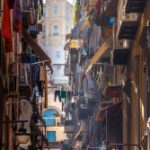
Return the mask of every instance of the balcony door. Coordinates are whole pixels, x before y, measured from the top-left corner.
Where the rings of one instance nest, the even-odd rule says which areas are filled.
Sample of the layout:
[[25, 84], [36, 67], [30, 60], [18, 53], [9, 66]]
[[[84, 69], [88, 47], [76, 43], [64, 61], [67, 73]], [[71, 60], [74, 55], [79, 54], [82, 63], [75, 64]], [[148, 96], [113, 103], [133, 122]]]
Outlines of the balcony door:
[[47, 131], [47, 136], [48, 142], [56, 142], [56, 131]]

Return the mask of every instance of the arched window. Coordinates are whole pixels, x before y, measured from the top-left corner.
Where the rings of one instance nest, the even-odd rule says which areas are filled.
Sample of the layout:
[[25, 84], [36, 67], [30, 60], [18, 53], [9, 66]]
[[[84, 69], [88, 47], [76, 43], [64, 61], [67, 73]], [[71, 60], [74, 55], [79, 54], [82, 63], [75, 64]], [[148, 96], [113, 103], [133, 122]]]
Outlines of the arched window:
[[47, 111], [43, 112], [42, 116], [47, 126], [53, 126], [57, 125], [57, 122], [56, 117], [60, 116], [59, 115], [58, 111], [54, 109], [48, 109]]

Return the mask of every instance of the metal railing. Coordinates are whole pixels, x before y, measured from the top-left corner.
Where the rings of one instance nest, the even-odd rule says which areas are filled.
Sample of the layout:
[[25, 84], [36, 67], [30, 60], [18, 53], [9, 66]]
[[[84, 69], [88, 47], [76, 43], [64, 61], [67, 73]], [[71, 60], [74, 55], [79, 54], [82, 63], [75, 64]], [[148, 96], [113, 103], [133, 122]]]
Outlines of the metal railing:
[[22, 3], [22, 8], [23, 6], [22, 10], [25, 12], [27, 12], [33, 9], [34, 9], [34, 1], [32, 0], [23, 0]]
[[[140, 150], [141, 150], [141, 148], [140, 144], [129, 144], [117, 143], [113, 143], [109, 145], [104, 145], [103, 148], [105, 150], [122, 150], [124, 146], [125, 147], [136, 147]], [[100, 146], [89, 146], [88, 145], [87, 150], [94, 150], [98, 149], [99, 150], [100, 148]]]

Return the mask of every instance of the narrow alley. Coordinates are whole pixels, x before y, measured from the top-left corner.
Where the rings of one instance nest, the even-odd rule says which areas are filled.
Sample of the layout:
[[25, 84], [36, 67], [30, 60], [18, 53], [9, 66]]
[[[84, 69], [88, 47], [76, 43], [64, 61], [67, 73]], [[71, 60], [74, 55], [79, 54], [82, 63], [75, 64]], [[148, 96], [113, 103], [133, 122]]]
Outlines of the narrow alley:
[[150, 0], [0, 0], [0, 98], [0, 150], [150, 150]]

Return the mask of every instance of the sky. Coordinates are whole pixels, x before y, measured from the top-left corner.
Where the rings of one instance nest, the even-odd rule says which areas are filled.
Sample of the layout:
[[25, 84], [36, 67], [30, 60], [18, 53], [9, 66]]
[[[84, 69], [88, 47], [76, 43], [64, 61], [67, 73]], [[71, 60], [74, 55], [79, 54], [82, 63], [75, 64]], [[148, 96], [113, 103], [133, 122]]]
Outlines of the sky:
[[72, 4], [74, 4], [76, 0], [66, 0], [68, 1]]
[[[72, 4], [76, 4], [75, 3], [76, 0], [66, 0], [68, 1]], [[44, 4], [46, 1], [47, 0], [43, 0]]]

